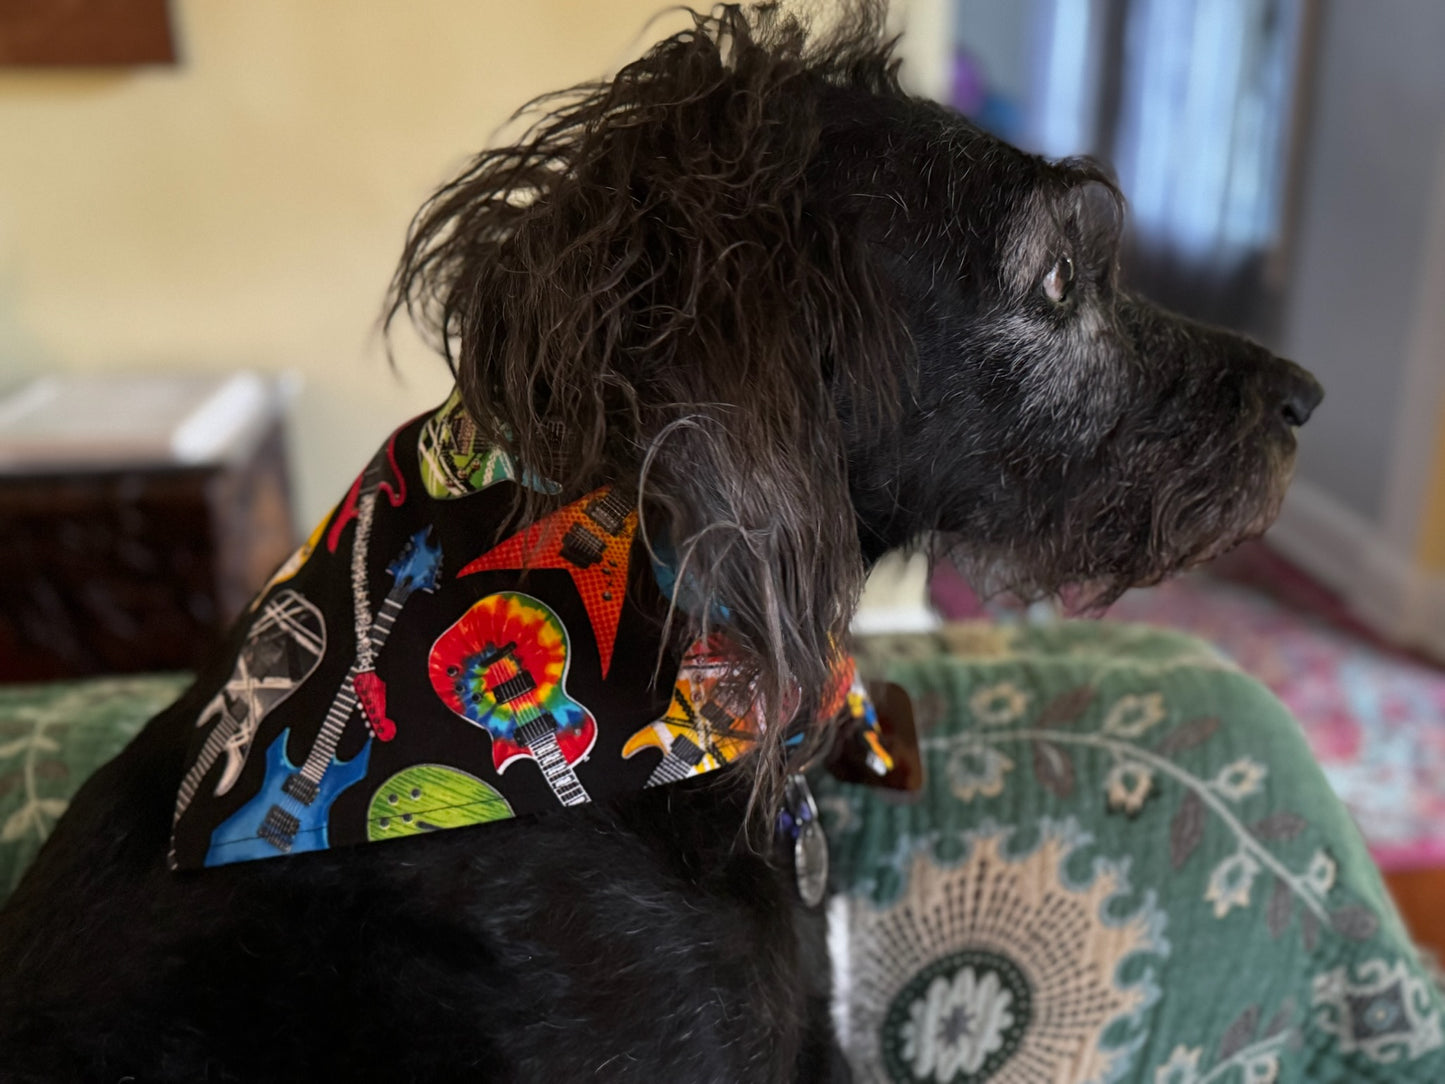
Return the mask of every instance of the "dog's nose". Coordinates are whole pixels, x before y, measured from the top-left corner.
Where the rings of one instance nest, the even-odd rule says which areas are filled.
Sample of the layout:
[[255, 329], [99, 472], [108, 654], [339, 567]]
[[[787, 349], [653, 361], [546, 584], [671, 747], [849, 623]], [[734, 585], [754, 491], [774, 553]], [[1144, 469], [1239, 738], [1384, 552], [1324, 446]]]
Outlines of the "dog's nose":
[[1283, 385], [1284, 397], [1281, 409], [1283, 416], [1289, 425], [1296, 427], [1303, 426], [1309, 419], [1324, 397], [1324, 389], [1313, 376], [1299, 366], [1287, 362], [1289, 369]]

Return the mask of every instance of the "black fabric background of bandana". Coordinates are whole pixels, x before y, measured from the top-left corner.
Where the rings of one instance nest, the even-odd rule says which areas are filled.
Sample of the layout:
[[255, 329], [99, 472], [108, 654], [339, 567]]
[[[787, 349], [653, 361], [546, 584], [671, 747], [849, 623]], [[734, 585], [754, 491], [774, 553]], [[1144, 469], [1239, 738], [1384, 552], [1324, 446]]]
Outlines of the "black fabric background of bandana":
[[[573, 770], [593, 801], [641, 789], [660, 756], [651, 749], [624, 760], [621, 748], [631, 734], [657, 719], [667, 706], [679, 660], [669, 652], [654, 682], [665, 608], [642, 543], [634, 538], [610, 669], [604, 677], [592, 620], [570, 573], [555, 569], [481, 571], [458, 578], [458, 572], [522, 526], [507, 522], [516, 483], [506, 480], [459, 498], [438, 501], [422, 487], [418, 462], [418, 438], [425, 416], [402, 426], [388, 443], [401, 478], [392, 471], [385, 446], [370, 469], [379, 480], [367, 562], [370, 609], [375, 614], [393, 585], [387, 569], [413, 534], [430, 526], [441, 551], [441, 576], [436, 591], [410, 594], [374, 664], [386, 686], [387, 715], [398, 725], [394, 741], [373, 740], [365, 777], [336, 796], [327, 822], [328, 848], [366, 842], [368, 809], [379, 784], [404, 768], [429, 763], [455, 767], [502, 791], [518, 814], [562, 807], [535, 763], [513, 763], [501, 774], [493, 767], [492, 742], [486, 732], [453, 712], [438, 695], [429, 678], [428, 654], [437, 638], [477, 601], [499, 591], [522, 591], [542, 601], [560, 617], [570, 640], [566, 693], [589, 710], [598, 722], [595, 746]], [[213, 794], [222, 763], [219, 759], [206, 773], [174, 828], [172, 866], [195, 869], [205, 864], [212, 831], [259, 793], [266, 775], [267, 752], [282, 732], [290, 728], [285, 750], [298, 768], [309, 753], [357, 654], [350, 566], [359, 521], [354, 518], [340, 530], [334, 552], [327, 543], [345, 503], [329, 517], [314, 549], [295, 575], [269, 588], [267, 598], [290, 588], [314, 604], [324, 616], [327, 646], [316, 668], [264, 717], [256, 731], [241, 775], [225, 795]], [[369, 740], [361, 712], [354, 712], [334, 752], [339, 761], [350, 761]], [[186, 764], [195, 763], [208, 729], [198, 727]]]

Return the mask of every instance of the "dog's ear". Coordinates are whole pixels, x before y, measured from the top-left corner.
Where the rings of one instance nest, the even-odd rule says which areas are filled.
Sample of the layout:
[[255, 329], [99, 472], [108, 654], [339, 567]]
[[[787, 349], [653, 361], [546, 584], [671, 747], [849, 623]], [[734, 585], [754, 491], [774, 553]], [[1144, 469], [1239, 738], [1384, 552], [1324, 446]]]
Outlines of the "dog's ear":
[[433, 333], [454, 368], [465, 403], [482, 429], [523, 464], [560, 484], [554, 497], [528, 489], [518, 497], [531, 515], [606, 482], [638, 487], [649, 539], [671, 544], [682, 582], [697, 601], [678, 629], [686, 637], [719, 625], [760, 678], [768, 702], [781, 705], [800, 689], [804, 711], [820, 702], [863, 577], [837, 404], [846, 401], [850, 420], [887, 413], [904, 345], [902, 327], [860, 236], [819, 193], [820, 100], [840, 85], [900, 95], [877, 4], [859, 2], [823, 39], [811, 42], [805, 25], [772, 9], [724, 7], [654, 47], [610, 81], [541, 100], [542, 114], [519, 144], [483, 153], [417, 215], [393, 288], [390, 315], [403, 308]]

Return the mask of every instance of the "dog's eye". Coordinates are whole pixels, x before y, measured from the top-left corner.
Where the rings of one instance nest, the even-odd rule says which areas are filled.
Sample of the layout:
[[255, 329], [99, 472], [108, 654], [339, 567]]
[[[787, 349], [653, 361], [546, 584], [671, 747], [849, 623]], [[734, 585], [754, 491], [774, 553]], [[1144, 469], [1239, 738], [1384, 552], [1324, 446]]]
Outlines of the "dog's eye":
[[1043, 289], [1050, 301], [1056, 304], [1063, 304], [1068, 300], [1074, 277], [1074, 266], [1070, 257], [1064, 256], [1059, 258], [1043, 279]]

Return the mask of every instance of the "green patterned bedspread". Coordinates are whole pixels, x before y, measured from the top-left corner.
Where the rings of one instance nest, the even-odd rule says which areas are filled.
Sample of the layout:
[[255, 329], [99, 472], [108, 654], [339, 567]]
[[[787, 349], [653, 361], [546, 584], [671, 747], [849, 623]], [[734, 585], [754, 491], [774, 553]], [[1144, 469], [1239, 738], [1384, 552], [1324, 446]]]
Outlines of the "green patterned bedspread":
[[96, 769], [116, 755], [147, 720], [174, 701], [192, 680], [188, 674], [166, 674], [92, 679], [39, 685], [0, 685], [0, 902], [15, 887], [79, 785]]
[[850, 1058], [861, 1081], [997, 1082], [1136, 1081], [1152, 1084], [1269, 1084], [1275, 1082], [1445, 1081], [1442, 998], [1403, 929], [1353, 823], [1310, 756], [1298, 726], [1269, 692], [1198, 640], [1142, 626], [1067, 622], [1042, 627], [948, 626], [940, 634], [872, 640], [865, 649], [864, 671], [898, 682], [912, 693], [928, 779], [917, 802], [828, 781], [817, 788], [834, 855], [838, 1017]]
[[[1354, 826], [1310, 757], [1297, 726], [1270, 693], [1198, 640], [1138, 626], [1066, 621], [1046, 627], [950, 626], [937, 634], [871, 640], [861, 656], [865, 671], [910, 689], [923, 742], [929, 787], [916, 802], [824, 780], [817, 787], [833, 850], [840, 1031], [860, 1081], [1018, 1084], [1130, 1081], [1145, 1084], [1272, 1084], [1278, 1082], [1445, 1082], [1445, 1006], [1398, 920]], [[17, 882], [77, 785], [185, 687], [185, 675], [167, 675], [0, 688], [0, 898]]]

